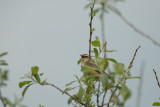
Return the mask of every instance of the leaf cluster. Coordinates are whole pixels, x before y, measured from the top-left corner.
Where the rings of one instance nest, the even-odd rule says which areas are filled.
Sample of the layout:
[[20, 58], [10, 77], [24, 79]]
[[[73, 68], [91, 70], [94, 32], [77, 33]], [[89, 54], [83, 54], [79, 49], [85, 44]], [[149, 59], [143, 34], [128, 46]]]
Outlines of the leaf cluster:
[[29, 73], [25, 75], [26, 76], [21, 78], [25, 78], [30, 79], [26, 81], [22, 81], [19, 83], [19, 87], [21, 88], [25, 86], [25, 87], [22, 93], [22, 96], [24, 96], [27, 90], [31, 85], [36, 84], [45, 85], [46, 84], [46, 80], [41, 81], [40, 76], [44, 75], [42, 74], [44, 73], [39, 74], [38, 71], [39, 71], [39, 67], [35, 66], [34, 65], [31, 69], [31, 73], [30, 71]]

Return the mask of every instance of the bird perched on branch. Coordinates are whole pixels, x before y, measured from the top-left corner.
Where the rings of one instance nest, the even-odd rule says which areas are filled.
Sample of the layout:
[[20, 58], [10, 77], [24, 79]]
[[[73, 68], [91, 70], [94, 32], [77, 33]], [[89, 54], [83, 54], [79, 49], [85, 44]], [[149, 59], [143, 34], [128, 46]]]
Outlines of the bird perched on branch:
[[[89, 55], [87, 54], [82, 54], [81, 57], [81, 65], [82, 67], [86, 66], [94, 69], [98, 69], [98, 68], [95, 63], [95, 59], [90, 58], [89, 60]], [[106, 72], [104, 71], [101, 73], [100, 71], [96, 70], [93, 71], [87, 74], [88, 76], [95, 75], [106, 74]]]

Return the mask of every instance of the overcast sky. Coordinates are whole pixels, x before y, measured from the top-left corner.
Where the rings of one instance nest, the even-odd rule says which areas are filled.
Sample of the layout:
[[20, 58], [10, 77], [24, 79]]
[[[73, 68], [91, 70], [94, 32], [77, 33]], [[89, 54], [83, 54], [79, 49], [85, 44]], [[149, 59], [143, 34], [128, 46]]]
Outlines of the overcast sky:
[[[22, 89], [19, 89], [18, 84], [21, 80], [20, 77], [29, 72], [31, 67], [37, 65], [44, 74], [44, 79], [58, 86], [63, 89], [65, 88], [65, 84], [73, 80], [74, 80], [73, 74], [82, 75], [80, 68], [77, 64], [78, 59], [80, 58], [80, 54], [88, 53], [89, 27], [88, 25], [89, 21], [89, 10], [85, 10], [84, 6], [88, 3], [87, 0], [0, 0], [0, 52], [5, 52], [6, 50], [9, 54], [5, 58], [9, 64], [8, 68], [10, 72], [9, 75], [8, 87], [3, 89], [3, 95], [9, 97], [13, 101], [15, 94], [21, 98]], [[109, 57], [114, 58], [128, 66], [131, 60], [135, 50], [140, 44], [141, 47], [136, 57], [132, 71], [132, 76], [138, 76], [141, 68], [142, 62], [145, 61], [145, 66], [144, 81], [143, 85], [141, 107], [150, 107], [154, 101], [157, 101], [160, 96], [160, 92], [152, 70], [154, 67], [160, 79], [160, 47], [155, 46], [148, 40], [135, 32], [122, 21], [118, 16], [111, 12], [105, 16], [106, 34], [106, 38], [108, 42], [108, 49], [113, 49], [118, 51], [116, 52], [107, 54]], [[155, 39], [160, 42], [160, 0], [126, 0], [125, 2], [117, 3], [117, 7], [127, 19], [140, 29], [150, 35]], [[39, 103], [47, 107], [72, 107], [67, 105], [68, 96], [62, 94], [57, 90], [48, 86], [33, 85], [26, 93], [23, 103], [31, 107], [36, 107]], [[139, 80], [128, 80], [127, 85], [132, 91], [132, 96], [126, 105], [126, 107], [135, 107], [137, 95], [137, 88]], [[101, 36], [101, 30], [100, 21], [97, 15], [94, 21], [93, 25], [96, 29], [93, 35]]]

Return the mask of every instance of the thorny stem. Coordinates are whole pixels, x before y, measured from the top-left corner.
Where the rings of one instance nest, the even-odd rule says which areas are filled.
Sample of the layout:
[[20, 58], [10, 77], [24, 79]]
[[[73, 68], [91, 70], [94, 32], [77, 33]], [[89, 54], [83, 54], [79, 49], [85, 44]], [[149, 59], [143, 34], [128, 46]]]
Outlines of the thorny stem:
[[122, 20], [136, 32], [140, 34], [142, 36], [146, 38], [151, 41], [151, 42], [159, 47], [160, 47], [160, 42], [159, 42], [154, 39], [149, 35], [143, 32], [137, 28], [124, 17], [120, 11], [116, 8], [109, 5], [108, 4], [108, 8], [113, 12], [119, 16]]
[[[134, 60], [135, 60], [135, 57], [140, 47], [140, 45], [135, 51], [134, 55], [129, 65], [127, 70], [130, 70], [132, 68]], [[115, 88], [115, 89], [112, 93], [110, 97], [109, 101], [107, 105], [107, 107], [109, 107], [109, 103], [110, 104], [112, 99], [114, 95], [117, 90], [117, 88]], [[122, 81], [124, 78], [124, 82], [125, 84], [126, 80], [126, 77], [125, 80], [124, 77], [124, 75], [123, 75], [120, 80], [121, 81]], [[116, 85], [116, 87], [119, 86], [120, 82]], [[119, 97], [120, 93], [118, 93], [117, 98]], [[124, 73], [126, 71], [125, 69]], [[114, 105], [114, 104], [113, 103], [113, 105]]]
[[2, 96], [1, 89], [0, 90], [0, 99], [3, 105], [3, 107], [6, 107], [6, 103], [4, 101]]
[[89, 46], [89, 62], [91, 58], [91, 46], [92, 36], [93, 30], [92, 25], [92, 21], [95, 15], [93, 12], [95, 2], [97, 1], [95, 0], [94, 0], [93, 4], [91, 8], [91, 14], [89, 26], [90, 28], [90, 33]]
[[153, 68], [153, 71], [155, 75], [157, 82], [157, 83], [160, 89], [160, 83], [158, 79], [158, 77], [155, 70]]
[[65, 92], [61, 89], [53, 84], [47, 83], [47, 81], [45, 85], [47, 85], [51, 86], [55, 88], [61, 92], [67, 95], [73, 99], [75, 101], [84, 106], [86, 106], [86, 104], [81, 101], [78, 99], [77, 99], [69, 94], [68, 92]]

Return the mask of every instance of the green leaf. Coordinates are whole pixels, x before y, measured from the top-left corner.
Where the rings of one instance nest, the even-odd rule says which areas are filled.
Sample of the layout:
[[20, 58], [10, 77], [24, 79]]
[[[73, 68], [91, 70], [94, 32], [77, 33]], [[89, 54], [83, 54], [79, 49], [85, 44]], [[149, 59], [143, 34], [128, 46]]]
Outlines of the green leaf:
[[105, 89], [107, 87], [108, 83], [108, 76], [106, 74], [102, 74], [101, 76], [100, 74], [100, 80], [102, 83], [102, 85]]
[[72, 102], [73, 98], [72, 100], [71, 96], [68, 100], [68, 105]]
[[71, 81], [71, 82], [66, 84], [66, 86], [68, 86], [75, 82], [76, 81]]
[[99, 12], [100, 9], [98, 8], [94, 10], [93, 13], [95, 13]]
[[98, 52], [97, 48], [92, 48], [94, 49], [95, 57], [98, 58]]
[[122, 95], [124, 102], [128, 99], [130, 98], [131, 94], [131, 93], [127, 86], [123, 83], [121, 83], [120, 95], [121, 94]]
[[32, 72], [32, 75], [35, 75], [39, 70], [40, 69], [36, 66], [35, 66], [31, 68]]
[[67, 92], [76, 88], [77, 87], [70, 88], [72, 87], [69, 87], [65, 89], [62, 94], [66, 93]]
[[86, 81], [92, 81], [97, 80], [95, 79], [99, 76], [93, 75], [91, 76], [87, 76]]
[[92, 67], [86, 66], [82, 66], [81, 71], [86, 74], [90, 73], [95, 70], [97, 70], [97, 69]]
[[79, 65], [81, 62], [81, 58], [80, 58], [77, 63]]
[[32, 84], [30, 84], [26, 86], [22, 93], [23, 98], [27, 90]]
[[3, 52], [5, 53], [0, 54], [0, 57], [7, 55], [7, 52]]
[[151, 105], [154, 106], [160, 106], [160, 102], [155, 102]]
[[37, 73], [33, 75], [35, 79], [36, 79], [38, 83], [41, 83], [41, 80], [38, 74], [39, 73]]
[[119, 63], [118, 63], [114, 65], [114, 68], [116, 72], [114, 73], [121, 75], [123, 74], [121, 73], [123, 73], [125, 68], [124, 65], [125, 64]]
[[92, 41], [92, 45], [95, 47], [100, 47], [100, 41], [94, 40], [96, 41]]
[[100, 58], [98, 60], [99, 67], [99, 71], [102, 73], [103, 70], [104, 72], [107, 68], [109, 64], [107, 60], [103, 58], [104, 59]]
[[5, 103], [11, 106], [14, 104], [7, 98], [5, 97], [2, 99], [6, 102]]
[[142, 77], [127, 77], [127, 79], [140, 79]]
[[96, 41], [99, 41], [99, 37], [97, 35], [95, 38]]
[[79, 99], [82, 99], [83, 95], [84, 95], [85, 91], [82, 86], [81, 84], [79, 90], [78, 95]]
[[7, 63], [3, 62], [1, 63], [0, 64], [1, 65], [9, 65]]
[[118, 63], [115, 59], [111, 58], [105, 58], [108, 60], [116, 64]]
[[107, 50], [107, 52], [114, 52], [118, 50], [116, 50]]
[[19, 87], [21, 88], [25, 85], [29, 84], [33, 81], [23, 81], [19, 83]]

